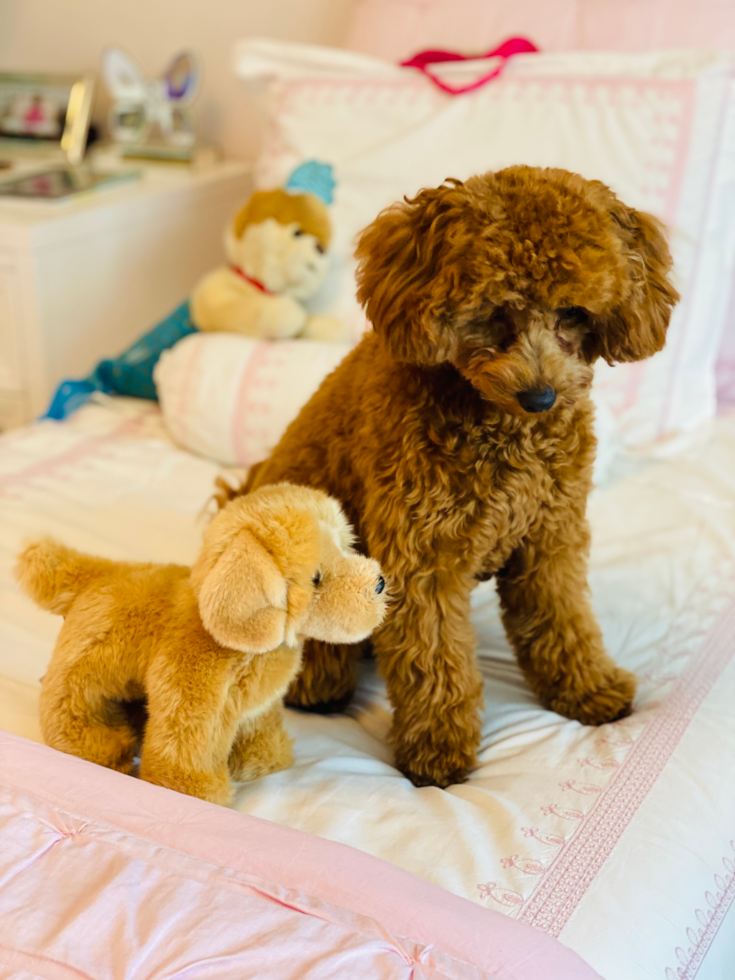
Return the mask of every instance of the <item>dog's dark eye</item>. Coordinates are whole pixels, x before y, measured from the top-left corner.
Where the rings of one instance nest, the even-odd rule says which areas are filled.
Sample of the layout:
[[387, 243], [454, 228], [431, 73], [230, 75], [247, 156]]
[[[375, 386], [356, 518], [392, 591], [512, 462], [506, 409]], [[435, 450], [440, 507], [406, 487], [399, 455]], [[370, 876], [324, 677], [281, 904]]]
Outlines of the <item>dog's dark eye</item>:
[[561, 308], [556, 311], [559, 320], [573, 321], [576, 325], [585, 325], [589, 320], [589, 314], [585, 308], [578, 306], [572, 306], [570, 307]]
[[516, 338], [511, 322], [501, 313], [495, 313], [484, 325], [483, 331], [484, 337], [482, 338], [488, 340], [490, 346], [500, 353], [506, 353], [513, 344]]
[[320, 571], [317, 571], [312, 578], [312, 582], [315, 587], [319, 586], [322, 580], [322, 575]]

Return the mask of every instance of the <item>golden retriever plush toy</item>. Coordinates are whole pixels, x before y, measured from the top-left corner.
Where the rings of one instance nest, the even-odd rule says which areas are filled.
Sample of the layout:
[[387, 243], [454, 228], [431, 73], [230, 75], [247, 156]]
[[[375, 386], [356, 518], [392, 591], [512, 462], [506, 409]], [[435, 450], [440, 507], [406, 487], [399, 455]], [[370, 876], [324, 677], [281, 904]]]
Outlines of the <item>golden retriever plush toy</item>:
[[[565, 171], [518, 166], [429, 189], [384, 211], [363, 233], [358, 245], [358, 295], [374, 328], [325, 381], [287, 431], [270, 459], [251, 470], [246, 489], [285, 480], [318, 487], [340, 499], [366, 550], [386, 569], [395, 602], [372, 643], [394, 707], [393, 731], [397, 765], [417, 784], [445, 785], [464, 779], [475, 762], [480, 733], [481, 678], [475, 662], [475, 637], [469, 620], [470, 592], [478, 579], [495, 575], [505, 629], [531, 690], [548, 709], [593, 726], [629, 713], [636, 679], [608, 657], [589, 599], [587, 579], [589, 532], [585, 514], [595, 448], [590, 390], [596, 358], [613, 362], [643, 360], [662, 348], [677, 293], [669, 278], [672, 261], [658, 220], [623, 204], [605, 185]], [[306, 646], [303, 668], [286, 701], [319, 709], [343, 705], [354, 690], [356, 652], [315, 643]]]
[[386, 605], [385, 583], [377, 563], [352, 551], [353, 534], [337, 502], [319, 491], [282, 484], [239, 498], [217, 515], [205, 532], [202, 550], [192, 569], [182, 566], [119, 562], [86, 556], [49, 539], [29, 545], [19, 557], [16, 574], [24, 590], [41, 606], [66, 618], [41, 688], [41, 725], [45, 741], [52, 747], [123, 772], [130, 772], [137, 735], [124, 708], [125, 702], [146, 698], [148, 715], [141, 752], [141, 778], [215, 803], [228, 804], [231, 798], [230, 776], [242, 782], [288, 766], [292, 761], [290, 741], [282, 726], [282, 696], [300, 667], [302, 642], [305, 636], [335, 643], [352, 643], [366, 638], [383, 619]]
[[229, 265], [215, 270], [204, 277], [194, 289], [190, 300], [191, 320], [200, 330], [236, 332], [249, 337], [274, 340], [301, 337], [314, 340], [335, 341], [349, 339], [346, 328], [334, 317], [307, 313], [302, 303], [315, 294], [324, 281], [328, 270], [331, 227], [326, 203], [315, 192], [296, 192], [301, 188], [292, 176], [285, 188], [256, 192], [235, 216], [227, 230], [225, 244]]

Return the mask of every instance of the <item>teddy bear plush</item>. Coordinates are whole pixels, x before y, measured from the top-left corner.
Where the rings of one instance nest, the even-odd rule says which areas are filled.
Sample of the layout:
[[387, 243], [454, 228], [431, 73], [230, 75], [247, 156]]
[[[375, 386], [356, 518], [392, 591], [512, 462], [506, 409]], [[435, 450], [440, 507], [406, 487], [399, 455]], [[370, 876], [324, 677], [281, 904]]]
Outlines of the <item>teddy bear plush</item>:
[[334, 643], [354, 643], [366, 638], [385, 616], [386, 587], [378, 563], [353, 551], [353, 534], [338, 503], [320, 491], [279, 483], [238, 499], [215, 516], [204, 535], [203, 547], [193, 567], [114, 561], [88, 556], [49, 539], [30, 544], [19, 556], [15, 573], [22, 587], [41, 607], [66, 617], [41, 688], [40, 713], [43, 736], [49, 746], [123, 772], [130, 772], [139, 735], [127, 706], [146, 699], [147, 713], [141, 751], [140, 778], [217, 804], [231, 803], [231, 780], [246, 781], [291, 765], [291, 743], [282, 723], [282, 696], [300, 668], [303, 639], [315, 638]]
[[299, 337], [328, 341], [349, 340], [345, 327], [333, 317], [308, 313], [302, 303], [315, 294], [325, 280], [329, 264], [328, 249], [331, 237], [331, 226], [327, 206], [331, 201], [333, 182], [329, 166], [310, 161], [295, 170], [283, 188], [255, 192], [232, 220], [226, 232], [225, 246], [229, 264], [211, 272], [198, 283], [190, 298], [191, 319], [196, 327], [205, 331], [230, 331], [254, 338], [275, 340]]

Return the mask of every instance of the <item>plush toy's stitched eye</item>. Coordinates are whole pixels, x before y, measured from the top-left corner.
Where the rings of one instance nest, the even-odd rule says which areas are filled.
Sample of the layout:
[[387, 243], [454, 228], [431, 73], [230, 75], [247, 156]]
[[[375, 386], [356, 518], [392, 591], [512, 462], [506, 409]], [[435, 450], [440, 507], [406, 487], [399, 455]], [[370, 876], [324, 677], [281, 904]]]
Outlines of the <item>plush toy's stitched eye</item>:
[[316, 246], [316, 250], [321, 254], [324, 254], [325, 250], [324, 246], [321, 243], [317, 242], [315, 248]]
[[312, 582], [315, 587], [319, 586], [322, 580], [322, 575], [320, 571], [317, 571], [312, 578]]
[[304, 231], [300, 228], [296, 228], [293, 233], [294, 237], [299, 237], [303, 235]]

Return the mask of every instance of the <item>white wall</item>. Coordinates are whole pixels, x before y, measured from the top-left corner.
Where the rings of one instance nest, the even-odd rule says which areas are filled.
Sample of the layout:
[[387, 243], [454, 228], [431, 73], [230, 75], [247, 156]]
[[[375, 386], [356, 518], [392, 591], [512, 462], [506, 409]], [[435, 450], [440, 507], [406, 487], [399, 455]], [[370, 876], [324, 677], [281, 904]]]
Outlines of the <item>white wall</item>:
[[[203, 61], [204, 81], [197, 108], [201, 134], [206, 140], [218, 143], [229, 157], [247, 159], [255, 155], [261, 129], [257, 110], [240, 87], [231, 70], [231, 54], [234, 40], [246, 36], [262, 36], [340, 46], [347, 33], [353, 0], [0, 0], [0, 70], [79, 72], [98, 69], [103, 47], [113, 44], [124, 46], [150, 76], [161, 73], [172, 54], [184, 48], [195, 49]], [[99, 98], [95, 115], [104, 119], [108, 102], [104, 92]]]

